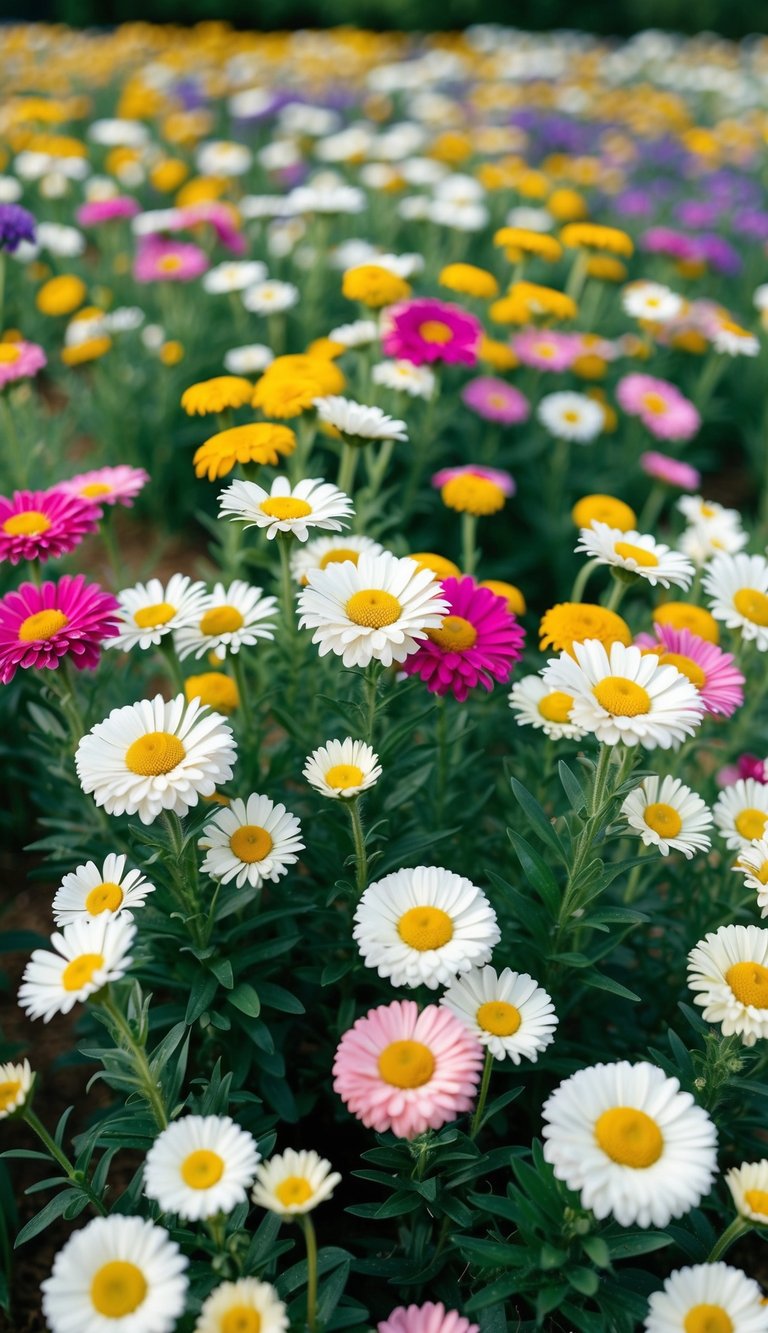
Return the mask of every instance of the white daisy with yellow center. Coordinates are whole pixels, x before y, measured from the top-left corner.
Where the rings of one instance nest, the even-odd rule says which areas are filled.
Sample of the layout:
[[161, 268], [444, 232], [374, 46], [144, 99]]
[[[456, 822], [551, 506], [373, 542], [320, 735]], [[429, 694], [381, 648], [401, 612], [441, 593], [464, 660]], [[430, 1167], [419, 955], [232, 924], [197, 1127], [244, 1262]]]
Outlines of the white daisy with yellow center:
[[289, 1324], [286, 1308], [273, 1287], [254, 1278], [242, 1278], [236, 1281], [222, 1283], [206, 1298], [194, 1327], [194, 1333], [285, 1333]]
[[728, 1171], [725, 1177], [726, 1183], [731, 1193], [736, 1210], [741, 1216], [768, 1228], [768, 1158], [756, 1162], [744, 1163]]
[[95, 1218], [72, 1235], [56, 1257], [51, 1275], [42, 1284], [44, 1316], [51, 1333], [72, 1333], [73, 1329], [89, 1333], [127, 1333], [172, 1333], [184, 1310], [187, 1290], [187, 1259], [165, 1230], [142, 1218], [114, 1215]]
[[760, 342], [755, 336], [732, 320], [722, 317], [717, 324], [711, 336], [712, 346], [716, 352], [733, 357], [741, 356], [754, 357], [758, 355], [760, 350]]
[[768, 836], [756, 839], [741, 848], [733, 870], [743, 875], [745, 886], [755, 890], [757, 895], [757, 904], [760, 908], [762, 917], [768, 917]]
[[688, 985], [694, 993], [694, 1002], [702, 1008], [704, 1021], [719, 1024], [724, 1036], [738, 1035], [745, 1046], [754, 1046], [758, 1039], [768, 1038], [768, 929], [752, 925], [748, 926], [730, 924], [709, 933], [691, 951], [688, 958]]
[[715, 619], [725, 623], [730, 628], [740, 631], [743, 639], [754, 642], [761, 652], [768, 651], [768, 560], [763, 556], [738, 553], [716, 555], [704, 575], [702, 586], [710, 598], [710, 609]]
[[282, 475], [275, 478], [269, 491], [253, 482], [236, 480], [223, 490], [220, 497], [219, 517], [264, 529], [268, 539], [273, 539], [279, 533], [290, 533], [299, 541], [307, 541], [311, 530], [316, 529], [339, 532], [345, 527], [354, 511], [350, 498], [337, 488], [321, 479], [302, 479], [293, 487], [287, 477]]
[[245, 800], [235, 799], [216, 813], [210, 823], [204, 826], [198, 846], [207, 852], [200, 869], [225, 884], [234, 880], [238, 888], [247, 883], [256, 888], [266, 881], [277, 882], [298, 860], [298, 855], [304, 848], [299, 820], [281, 804], [276, 804], [266, 796], [254, 793]]
[[701, 722], [705, 710], [699, 693], [686, 676], [670, 664], [660, 665], [655, 654], [643, 654], [639, 647], [613, 643], [608, 651], [597, 639], [573, 644], [573, 655], [563, 651], [558, 658], [550, 659], [541, 676], [549, 690], [562, 692], [574, 699], [569, 718], [573, 723], [610, 746], [619, 743], [665, 749], [679, 745]]
[[656, 282], [640, 280], [627, 285], [622, 289], [621, 296], [622, 307], [627, 314], [639, 320], [663, 324], [675, 318], [682, 311], [684, 304], [683, 298], [668, 287]]
[[591, 1209], [599, 1221], [611, 1215], [623, 1226], [662, 1227], [689, 1211], [709, 1192], [716, 1170], [716, 1128], [705, 1111], [695, 1104], [691, 1094], [680, 1090], [679, 1082], [648, 1062], [631, 1063], [623, 1061], [584, 1068], [562, 1082], [544, 1104], [544, 1155], [558, 1179], [580, 1193], [582, 1207]]
[[199, 619], [206, 594], [205, 584], [201, 581], [193, 582], [189, 576], [175, 573], [165, 586], [159, 579], [153, 578], [147, 584], [140, 583], [117, 594], [120, 607], [118, 619], [119, 635], [106, 641], [107, 646], [127, 651], [136, 646], [144, 650], [159, 645], [165, 636]]
[[299, 289], [292, 283], [272, 279], [268, 279], [251, 285], [243, 291], [242, 300], [245, 309], [252, 313], [268, 315], [286, 311], [296, 305], [300, 297]]
[[138, 814], [143, 824], [150, 824], [166, 809], [182, 817], [203, 797], [212, 796], [217, 786], [231, 779], [236, 752], [233, 734], [224, 717], [194, 699], [188, 702], [182, 694], [167, 702], [161, 695], [113, 710], [106, 719], [92, 728], [80, 741], [74, 758], [81, 786], [109, 815]]
[[583, 553], [599, 564], [627, 571], [644, 579], [653, 586], [659, 584], [664, 587], [677, 586], [685, 589], [690, 585], [695, 573], [694, 567], [685, 556], [656, 541], [651, 535], [632, 530], [625, 531], [596, 520], [591, 526], [580, 529], [579, 540], [575, 548], [576, 553]]
[[580, 739], [587, 733], [571, 721], [571, 712], [574, 700], [572, 696], [562, 691], [550, 689], [539, 675], [531, 674], [515, 682], [508, 696], [509, 705], [515, 715], [518, 726], [528, 725], [541, 730], [551, 739]]
[[379, 554], [384, 550], [381, 544], [368, 537], [354, 534], [344, 534], [338, 537], [319, 537], [293, 548], [290, 555], [290, 568], [293, 579], [302, 586], [306, 585], [310, 572], [327, 568], [330, 564], [339, 564], [349, 560], [356, 565], [362, 553]]
[[260, 587], [252, 586], [241, 580], [235, 580], [227, 587], [220, 582], [215, 585], [212, 592], [205, 597], [196, 620], [175, 633], [174, 642], [180, 661], [193, 654], [197, 659], [211, 652], [220, 661], [224, 661], [228, 654], [235, 654], [243, 647], [254, 647], [260, 639], [270, 640], [274, 638], [274, 618], [277, 604], [275, 596], [265, 596]]
[[137, 931], [130, 917], [126, 915], [74, 922], [51, 936], [52, 950], [35, 949], [25, 968], [18, 995], [19, 1003], [31, 1019], [42, 1018], [46, 1023], [57, 1013], [67, 1014], [78, 1003], [82, 1003], [108, 983], [123, 977], [132, 961], [130, 951]]
[[341, 396], [331, 396], [317, 397], [314, 402], [319, 419], [337, 430], [349, 443], [363, 446], [373, 441], [406, 441], [408, 437], [406, 422], [387, 415], [380, 408], [359, 403]]
[[220, 1213], [227, 1213], [247, 1199], [247, 1193], [253, 1182], [260, 1155], [252, 1135], [237, 1125], [230, 1117], [187, 1115], [171, 1123], [158, 1137], [147, 1155], [144, 1172], [144, 1192], [146, 1197], [156, 1201], [162, 1210], [191, 1221], [197, 1221]]
[[718, 831], [728, 847], [739, 851], [746, 850], [751, 844], [768, 836], [768, 785], [760, 782], [753, 778], [739, 780], [723, 789], [713, 807], [713, 818]]
[[600, 403], [584, 394], [567, 390], [548, 394], [540, 399], [536, 412], [538, 419], [554, 438], [585, 444], [592, 442], [605, 429], [605, 413]]
[[468, 879], [444, 868], [421, 866], [394, 872], [371, 884], [362, 895], [355, 914], [353, 935], [366, 966], [374, 968], [394, 986], [426, 986], [432, 989], [449, 984], [459, 974], [488, 962], [500, 936], [496, 915], [484, 893]]
[[491, 965], [474, 968], [451, 983], [439, 1002], [455, 1014], [496, 1059], [502, 1060], [508, 1057], [517, 1065], [525, 1058], [535, 1063], [540, 1052], [553, 1042], [558, 1020], [550, 996], [530, 975], [505, 968], [499, 975]]
[[65, 926], [73, 922], [111, 916], [142, 906], [149, 894], [155, 892], [155, 886], [147, 880], [141, 871], [135, 869], [126, 872], [127, 856], [111, 853], [105, 859], [101, 867], [91, 860], [64, 876], [53, 900], [52, 908], [56, 926]]
[[256, 1182], [251, 1196], [254, 1204], [284, 1217], [307, 1213], [329, 1198], [341, 1179], [341, 1174], [332, 1171], [331, 1163], [312, 1150], [287, 1150], [258, 1165], [256, 1172]]
[[726, 508], [717, 502], [699, 496], [683, 495], [677, 502], [676, 508], [686, 517], [687, 526], [678, 541], [679, 549], [700, 567], [713, 557], [722, 554], [736, 554], [747, 544], [748, 535], [743, 529], [741, 515], [737, 510]]
[[348, 737], [343, 740], [331, 740], [317, 749], [308, 757], [302, 774], [320, 794], [333, 799], [353, 799], [376, 783], [382, 772], [378, 757], [368, 744]]
[[678, 778], [666, 775], [663, 779], [655, 775], [644, 779], [642, 783], [626, 797], [620, 809], [630, 827], [639, 833], [645, 846], [656, 846], [663, 856], [667, 856], [670, 850], [680, 850], [689, 860], [696, 851], [707, 851], [711, 845], [708, 831], [712, 825], [712, 814], [704, 801]]
[[0, 1064], [0, 1120], [7, 1118], [20, 1108], [26, 1102], [34, 1080], [29, 1062], [26, 1058], [22, 1063], [9, 1062]]
[[434, 392], [436, 381], [434, 373], [426, 366], [417, 367], [407, 360], [384, 360], [373, 366], [371, 374], [373, 383], [400, 393], [406, 393], [409, 397], [429, 400]]
[[376, 659], [386, 666], [404, 661], [427, 636], [427, 630], [440, 628], [450, 608], [434, 575], [409, 558], [398, 558], [388, 552], [375, 554], [362, 553], [356, 565], [348, 561], [311, 572], [306, 587], [299, 596], [300, 625], [313, 630], [313, 642], [318, 645], [321, 658], [330, 652], [341, 656], [344, 666], [364, 667]]
[[763, 1300], [759, 1284], [739, 1270], [721, 1261], [685, 1267], [672, 1272], [661, 1290], [650, 1295], [648, 1312], [643, 1326], [645, 1333], [768, 1333], [768, 1307]]

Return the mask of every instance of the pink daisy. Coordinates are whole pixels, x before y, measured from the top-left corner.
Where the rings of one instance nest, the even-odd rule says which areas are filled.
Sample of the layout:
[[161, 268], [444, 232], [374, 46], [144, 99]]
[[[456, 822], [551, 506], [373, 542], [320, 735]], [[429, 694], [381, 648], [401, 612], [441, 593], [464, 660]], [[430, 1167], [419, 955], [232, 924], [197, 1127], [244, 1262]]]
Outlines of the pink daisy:
[[616, 397], [619, 404], [627, 414], [639, 416], [646, 428], [655, 436], [662, 439], [688, 440], [698, 431], [701, 421], [698, 411], [692, 403], [671, 383], [654, 377], [638, 373], [633, 373], [622, 378], [617, 384]]
[[132, 507], [133, 501], [150, 479], [148, 474], [145, 470], [125, 465], [118, 465], [89, 471], [66, 480], [57, 484], [57, 490], [68, 495], [73, 495], [98, 505], [105, 504], [110, 505], [121, 504], [127, 507]]
[[452, 692], [457, 701], [464, 702], [470, 690], [480, 686], [491, 691], [494, 682], [507, 683], [515, 664], [521, 658], [525, 632], [507, 608], [506, 599], [495, 594], [489, 589], [478, 586], [470, 576], [459, 579], [448, 577], [442, 584], [443, 594], [450, 607], [440, 629], [427, 631], [427, 639], [420, 643], [417, 651], [401, 665], [407, 675], [419, 675], [430, 692], [442, 695]]
[[507, 425], [517, 424], [526, 420], [530, 413], [530, 405], [524, 395], [518, 390], [501, 379], [489, 376], [480, 376], [468, 382], [460, 393], [463, 403], [483, 419]]
[[397, 1307], [385, 1320], [378, 1323], [378, 1333], [479, 1333], [479, 1325], [471, 1323], [456, 1311], [447, 1311], [442, 1303], [427, 1302], [423, 1306], [411, 1305], [407, 1307]]
[[464, 475], [477, 476], [493, 482], [502, 491], [505, 496], [513, 496], [516, 491], [516, 484], [512, 475], [505, 471], [480, 465], [468, 464], [444, 468], [433, 474], [431, 481], [433, 487], [438, 490], [443, 488], [448, 482]]
[[68, 656], [77, 669], [94, 669], [98, 664], [102, 641], [118, 633], [116, 597], [92, 583], [87, 583], [83, 575], [72, 576], [64, 575], [58, 583], [44, 582], [39, 586], [26, 582], [0, 600], [0, 681], [6, 685], [13, 677], [17, 669], [40, 668], [57, 669], [61, 657]]
[[28, 560], [56, 558], [74, 549], [86, 535], [96, 530], [102, 512], [95, 504], [53, 489], [46, 491], [33, 492], [25, 491], [15, 492], [12, 498], [0, 497], [0, 562], [8, 561], [15, 566], [22, 559]]
[[512, 340], [512, 347], [521, 364], [544, 371], [559, 372], [568, 369], [583, 352], [582, 341], [580, 335], [532, 328], [519, 332]]
[[449, 364], [461, 363], [471, 366], [476, 365], [482, 334], [482, 327], [476, 318], [459, 307], [433, 298], [421, 298], [393, 305], [386, 311], [382, 345], [384, 355], [408, 361], [417, 366], [440, 361]]
[[741, 754], [736, 763], [725, 766], [716, 773], [716, 780], [719, 787], [726, 787], [732, 785], [738, 781], [751, 778], [762, 784], [768, 784], [768, 774], [766, 761], [749, 753]]
[[77, 210], [76, 217], [78, 224], [84, 227], [96, 226], [109, 221], [125, 219], [129, 219], [137, 215], [141, 210], [140, 206], [136, 200], [130, 196], [117, 196], [109, 199], [87, 201]]
[[33, 343], [21, 341], [17, 342], [0, 342], [0, 390], [8, 383], [33, 376], [47, 364], [47, 358], [43, 348]]
[[151, 236], [141, 241], [135, 257], [133, 275], [136, 282], [147, 283], [162, 280], [180, 282], [190, 281], [202, 275], [209, 268], [209, 261], [204, 251], [195, 244]]
[[691, 681], [699, 692], [707, 712], [729, 717], [743, 704], [745, 677], [738, 668], [732, 655], [686, 629], [677, 629], [668, 625], [654, 624], [654, 637], [644, 634], [638, 635], [637, 642], [639, 646], [649, 648], [658, 654], [660, 663], [673, 665]]
[[695, 239], [681, 232], [665, 226], [659, 226], [648, 229], [640, 238], [641, 248], [650, 253], [662, 254], [670, 258], [681, 261], [694, 261], [701, 258], [701, 250]]
[[655, 451], [645, 451], [640, 458], [640, 465], [642, 469], [648, 476], [680, 489], [692, 492], [698, 492], [701, 486], [702, 477], [698, 470], [686, 463]]
[[396, 1001], [373, 1009], [342, 1036], [333, 1064], [334, 1088], [351, 1112], [368, 1127], [382, 1133], [390, 1128], [397, 1137], [411, 1139], [431, 1128], [438, 1129], [472, 1107], [483, 1061], [483, 1048], [456, 1017], [444, 1007], [429, 1005], [421, 1013], [415, 1001]]
[[217, 240], [227, 249], [236, 254], [244, 254], [247, 248], [246, 240], [235, 225], [232, 210], [222, 203], [214, 201], [204, 201], [197, 204], [187, 206], [179, 210], [179, 216], [177, 224], [179, 228], [191, 228], [205, 224], [211, 225], [216, 234]]

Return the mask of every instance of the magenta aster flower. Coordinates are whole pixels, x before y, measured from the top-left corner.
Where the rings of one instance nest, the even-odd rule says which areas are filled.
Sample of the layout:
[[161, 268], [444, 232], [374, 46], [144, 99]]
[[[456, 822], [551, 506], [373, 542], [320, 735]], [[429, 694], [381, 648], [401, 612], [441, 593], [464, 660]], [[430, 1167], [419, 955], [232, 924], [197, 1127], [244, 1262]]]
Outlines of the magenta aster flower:
[[694, 634], [689, 629], [677, 629], [668, 625], [654, 624], [654, 637], [644, 634], [638, 636], [637, 644], [658, 654], [660, 664], [674, 666], [687, 677], [699, 692], [707, 712], [729, 717], [743, 704], [745, 678], [732, 655], [723, 651], [716, 645]]
[[13, 677], [17, 669], [41, 668], [56, 669], [62, 657], [68, 657], [77, 669], [94, 669], [98, 664], [102, 641], [119, 633], [116, 613], [119, 609], [117, 599], [96, 584], [88, 583], [83, 575], [61, 577], [58, 583], [44, 582], [39, 586], [27, 582], [0, 600], [0, 681], [6, 685]]
[[732, 785], [738, 781], [751, 778], [762, 784], [768, 784], [768, 766], [765, 760], [749, 753], [745, 753], [740, 756], [735, 764], [726, 765], [717, 772], [716, 779], [718, 786], [725, 787]]
[[619, 404], [627, 414], [639, 416], [646, 428], [659, 439], [689, 440], [699, 429], [701, 420], [697, 409], [674, 385], [666, 381], [640, 373], [632, 373], [622, 378], [617, 384], [616, 397]]
[[33, 376], [46, 365], [47, 359], [43, 348], [36, 344], [24, 341], [0, 343], [0, 390], [8, 383]]
[[515, 335], [512, 341], [512, 347], [521, 364], [545, 371], [560, 372], [568, 369], [583, 352], [581, 335], [533, 328], [528, 328]]
[[236, 254], [244, 254], [247, 248], [246, 240], [235, 224], [233, 210], [225, 204], [215, 201], [203, 201], [199, 203], [186, 206], [178, 211], [179, 215], [177, 225], [180, 229], [191, 228], [205, 224], [211, 225], [216, 234], [217, 240], [227, 249]]
[[479, 1325], [472, 1323], [456, 1311], [447, 1311], [442, 1303], [427, 1302], [423, 1306], [411, 1305], [407, 1307], [397, 1307], [385, 1320], [378, 1323], [378, 1333], [479, 1333]]
[[448, 578], [442, 584], [443, 595], [449, 604], [449, 611], [440, 628], [427, 631], [427, 638], [419, 644], [418, 650], [401, 665], [407, 675], [419, 675], [431, 692], [442, 696], [450, 692], [462, 703], [471, 691], [479, 686], [491, 691], [494, 682], [507, 683], [515, 664], [521, 658], [525, 632], [508, 609], [506, 599], [476, 584], [469, 576], [460, 579]]
[[456, 1017], [444, 1007], [429, 1005], [421, 1013], [415, 1001], [396, 1001], [371, 1010], [341, 1037], [333, 1064], [334, 1089], [361, 1123], [381, 1133], [390, 1128], [397, 1137], [411, 1139], [431, 1128], [436, 1130], [472, 1107], [483, 1061], [483, 1048]]
[[137, 215], [141, 210], [140, 205], [132, 196], [116, 196], [108, 199], [87, 201], [77, 210], [76, 217], [78, 224], [84, 227], [91, 227], [115, 220], [129, 219]]
[[89, 471], [58, 483], [56, 489], [65, 494], [79, 497], [93, 504], [121, 505], [132, 507], [133, 501], [150, 479], [149, 474], [143, 469], [135, 468], [128, 465], [119, 465]]
[[135, 257], [133, 275], [137, 282], [146, 283], [162, 280], [180, 282], [188, 282], [202, 275], [209, 268], [209, 261], [204, 251], [195, 244], [151, 236], [141, 241]]
[[462, 402], [483, 419], [507, 425], [517, 424], [527, 420], [530, 413], [530, 405], [524, 395], [518, 390], [501, 379], [490, 376], [480, 376], [468, 382], [461, 392]]
[[688, 262], [702, 259], [701, 250], [695, 239], [680, 231], [665, 226], [651, 227], [641, 236], [640, 241], [641, 248], [650, 253], [661, 254], [678, 261]]
[[11, 499], [0, 496], [0, 562], [8, 560], [13, 566], [23, 559], [27, 560], [56, 558], [74, 549], [86, 535], [95, 531], [102, 511], [91, 502], [67, 495], [54, 488], [47, 491], [31, 492], [27, 491], [15, 492]]
[[645, 451], [640, 458], [640, 465], [642, 469], [648, 476], [680, 489], [695, 493], [700, 490], [702, 478], [700, 472], [689, 464], [655, 451]]
[[474, 366], [477, 362], [483, 327], [476, 318], [459, 307], [433, 298], [419, 298], [394, 305], [386, 311], [382, 345], [384, 355], [408, 361], [417, 366], [432, 362], [459, 363]]

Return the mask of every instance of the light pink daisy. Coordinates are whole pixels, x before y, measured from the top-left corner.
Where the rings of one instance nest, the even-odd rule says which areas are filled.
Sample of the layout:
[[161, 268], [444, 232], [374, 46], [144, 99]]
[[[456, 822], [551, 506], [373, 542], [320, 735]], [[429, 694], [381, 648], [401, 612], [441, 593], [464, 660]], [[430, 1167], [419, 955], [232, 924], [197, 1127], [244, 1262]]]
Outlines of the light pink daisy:
[[475, 464], [470, 464], [444, 468], [432, 475], [431, 483], [434, 488], [440, 490], [449, 482], [459, 477], [467, 475], [480, 477], [492, 482], [502, 491], [505, 496], [513, 496], [516, 491], [516, 484], [512, 475], [505, 471]]
[[654, 636], [642, 634], [637, 638], [638, 646], [645, 647], [658, 654], [660, 665], [671, 664], [684, 674], [698, 690], [707, 712], [729, 717], [743, 704], [745, 678], [732, 655], [723, 651], [717, 646], [685, 629], [677, 629], [668, 625], [654, 624]]
[[479, 1325], [472, 1323], [456, 1311], [447, 1311], [442, 1303], [427, 1302], [423, 1306], [411, 1305], [407, 1307], [397, 1307], [385, 1320], [378, 1323], [378, 1333], [479, 1333]]
[[36, 344], [24, 341], [0, 343], [0, 389], [9, 383], [36, 375], [47, 363], [47, 358], [43, 348]]
[[209, 260], [204, 251], [195, 244], [150, 236], [140, 242], [134, 261], [133, 275], [136, 282], [145, 283], [161, 281], [188, 282], [202, 275], [209, 268]]
[[133, 501], [150, 479], [146, 470], [123, 464], [117, 466], [95, 469], [58, 483], [56, 489], [63, 493], [76, 496], [98, 506], [104, 504], [111, 505], [120, 504], [127, 507], [132, 507]]
[[432, 1004], [420, 1012], [415, 1001], [396, 1001], [373, 1009], [342, 1036], [333, 1064], [334, 1088], [351, 1112], [368, 1127], [382, 1133], [390, 1128], [397, 1137], [411, 1139], [431, 1128], [438, 1129], [472, 1107], [483, 1061], [483, 1047], [449, 1010]]
[[633, 373], [619, 380], [616, 389], [616, 398], [622, 409], [630, 415], [639, 416], [646, 428], [659, 439], [687, 440], [697, 433], [701, 423], [700, 415], [694, 405], [671, 383], [645, 374]]
[[74, 549], [86, 535], [95, 531], [102, 511], [92, 503], [63, 493], [54, 488], [47, 491], [32, 492], [26, 491], [15, 492], [12, 498], [0, 497], [0, 562], [8, 561], [15, 566], [22, 559], [28, 560], [56, 558]]
[[97, 226], [103, 223], [115, 220], [129, 219], [137, 215], [141, 210], [139, 203], [132, 196], [117, 196], [101, 200], [90, 200], [81, 205], [77, 211], [76, 218], [79, 225], [86, 228]]
[[568, 369], [583, 352], [582, 341], [579, 335], [550, 330], [542, 330], [535, 328], [528, 328], [515, 335], [512, 341], [512, 347], [521, 364], [544, 371], [559, 372]]
[[427, 630], [427, 638], [420, 643], [416, 652], [401, 665], [406, 675], [419, 675], [433, 694], [444, 695], [450, 692], [461, 702], [467, 698], [469, 691], [480, 686], [491, 691], [494, 681], [506, 684], [522, 654], [525, 632], [507, 606], [506, 599], [477, 584], [468, 576], [461, 579], [447, 578], [442, 582], [442, 592], [450, 607], [440, 629]]
[[45, 582], [39, 586], [26, 582], [0, 600], [0, 681], [6, 685], [19, 669], [39, 668], [56, 669], [64, 656], [78, 669], [93, 669], [98, 665], [102, 642], [118, 633], [116, 614], [118, 607], [117, 599], [96, 584], [90, 583], [81, 574], [73, 577], [65, 575], [57, 583]]
[[386, 356], [408, 361], [417, 366], [427, 363], [442, 362], [449, 364], [461, 363], [474, 367], [477, 361], [483, 328], [476, 318], [458, 306], [432, 298], [419, 298], [391, 306], [385, 313], [382, 337], [382, 348]]
[[702, 478], [698, 470], [689, 464], [655, 451], [645, 451], [640, 458], [640, 466], [647, 475], [677, 488], [695, 493], [700, 490]]
[[506, 425], [518, 424], [525, 421], [530, 414], [530, 404], [523, 394], [517, 389], [503, 380], [492, 376], [480, 376], [466, 383], [460, 394], [464, 404], [483, 419]]
[[176, 225], [180, 228], [192, 228], [207, 224], [213, 228], [217, 239], [225, 248], [236, 254], [244, 254], [247, 248], [246, 240], [235, 224], [233, 210], [225, 204], [215, 201], [202, 201], [199, 203], [185, 206], [178, 211], [178, 220]]

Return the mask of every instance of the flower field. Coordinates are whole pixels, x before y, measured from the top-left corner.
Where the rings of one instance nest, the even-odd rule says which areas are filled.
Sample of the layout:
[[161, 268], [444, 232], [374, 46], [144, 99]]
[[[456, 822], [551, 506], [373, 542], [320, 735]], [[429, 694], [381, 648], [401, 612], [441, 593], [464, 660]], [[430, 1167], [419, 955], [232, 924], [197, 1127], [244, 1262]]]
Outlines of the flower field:
[[641, 33], [625, 43], [490, 27], [419, 37], [353, 30], [257, 34], [210, 22], [186, 30], [135, 23], [106, 33], [17, 25], [0, 36], [0, 622], [4, 876], [0, 956], [5, 1000], [0, 1038], [0, 1303], [11, 1330], [59, 1333], [760, 1333], [768, 1330], [768, 716], [764, 691], [768, 643], [768, 44]]

